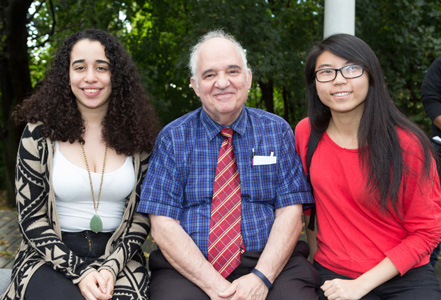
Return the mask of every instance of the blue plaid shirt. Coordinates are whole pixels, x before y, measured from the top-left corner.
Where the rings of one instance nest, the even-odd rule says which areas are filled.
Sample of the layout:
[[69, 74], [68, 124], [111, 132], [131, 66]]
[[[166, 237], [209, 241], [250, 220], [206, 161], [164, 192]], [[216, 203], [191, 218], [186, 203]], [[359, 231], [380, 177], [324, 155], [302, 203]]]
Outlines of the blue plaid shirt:
[[[143, 184], [138, 212], [169, 217], [180, 221], [180, 224], [206, 257], [208, 256], [208, 241], [214, 180], [220, 146], [224, 138], [220, 133], [223, 127], [211, 119], [201, 107], [168, 124], [157, 137], [155, 148], [150, 159], [148, 170]], [[233, 141], [234, 152], [239, 170], [241, 189], [241, 204], [242, 208], [241, 227], [246, 251], [262, 251], [266, 244], [275, 216], [275, 210], [289, 205], [313, 203], [309, 185], [306, 180], [300, 160], [296, 152], [293, 132], [288, 123], [276, 115], [257, 109], [244, 107], [240, 115], [230, 127], [234, 130]], [[276, 164], [252, 166], [252, 155], [253, 149], [256, 156], [270, 156], [271, 152], [278, 158]]]

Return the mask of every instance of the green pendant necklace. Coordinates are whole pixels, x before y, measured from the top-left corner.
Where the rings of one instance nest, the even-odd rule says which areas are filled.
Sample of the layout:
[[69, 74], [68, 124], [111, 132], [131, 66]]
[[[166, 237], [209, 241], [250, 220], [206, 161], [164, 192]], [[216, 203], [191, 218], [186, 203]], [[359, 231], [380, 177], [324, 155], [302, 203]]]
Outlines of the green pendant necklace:
[[91, 218], [90, 223], [90, 228], [94, 233], [98, 233], [102, 231], [103, 225], [102, 221], [97, 212], [99, 205], [100, 198], [102, 189], [104, 174], [105, 169], [107, 152], [108, 146], [106, 145], [105, 149], [103, 165], [100, 185], [98, 197], [96, 203], [95, 200], [93, 186], [90, 169], [89, 168], [84, 148], [84, 143], [80, 143], [85, 161], [86, 167], [88, 172], [91, 189], [92, 196], [95, 213], [93, 217]]

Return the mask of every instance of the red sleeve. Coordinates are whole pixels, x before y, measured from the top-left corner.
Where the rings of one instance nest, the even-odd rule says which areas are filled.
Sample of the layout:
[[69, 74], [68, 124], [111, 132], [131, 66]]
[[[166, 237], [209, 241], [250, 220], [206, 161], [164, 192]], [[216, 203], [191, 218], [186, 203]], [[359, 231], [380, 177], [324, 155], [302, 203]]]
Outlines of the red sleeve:
[[436, 245], [440, 242], [441, 232], [441, 197], [440, 184], [436, 167], [435, 162], [432, 158], [432, 167], [428, 178], [423, 175], [424, 159], [424, 153], [422, 152], [421, 145], [408, 135], [399, 130], [400, 140], [401, 145], [406, 145], [403, 153], [405, 165], [404, 173], [400, 195], [399, 210], [402, 216], [399, 220], [403, 225], [407, 232], [407, 236], [404, 236], [402, 242], [395, 247], [386, 252], [386, 254], [397, 268], [402, 275], [419, 263], [431, 253]]
[[295, 129], [295, 142], [296, 150], [302, 162], [303, 167], [306, 175], [306, 163], [307, 149], [309, 137], [311, 129], [309, 121], [309, 118], [305, 118], [298, 123]]

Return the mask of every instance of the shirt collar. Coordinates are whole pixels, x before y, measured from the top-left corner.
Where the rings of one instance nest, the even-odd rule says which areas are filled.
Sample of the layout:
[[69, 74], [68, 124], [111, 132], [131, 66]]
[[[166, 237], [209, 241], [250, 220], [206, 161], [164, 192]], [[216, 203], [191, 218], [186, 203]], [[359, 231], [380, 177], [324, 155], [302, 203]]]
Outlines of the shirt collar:
[[[219, 134], [224, 126], [216, 122], [207, 114], [203, 108], [201, 108], [201, 113], [200, 118], [210, 140], [212, 140], [215, 136]], [[243, 106], [243, 109], [238, 117], [230, 127], [237, 133], [241, 136], [245, 135], [247, 124], [247, 116], [248, 112], [245, 106]]]

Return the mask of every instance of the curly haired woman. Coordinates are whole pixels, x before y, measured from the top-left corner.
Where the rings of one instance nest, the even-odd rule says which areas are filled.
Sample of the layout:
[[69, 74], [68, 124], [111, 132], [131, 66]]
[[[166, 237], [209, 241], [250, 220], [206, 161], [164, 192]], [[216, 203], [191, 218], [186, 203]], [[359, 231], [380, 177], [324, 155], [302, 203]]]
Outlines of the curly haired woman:
[[45, 79], [35, 93], [18, 107], [14, 115], [16, 122], [27, 122], [19, 147], [16, 172], [16, 195], [19, 226], [23, 239], [14, 264], [11, 284], [0, 299], [147, 299], [148, 275], [145, 259], [141, 247], [150, 230], [149, 220], [136, 212], [140, 189], [147, 166], [148, 156], [152, 149], [158, 128], [156, 116], [150, 105], [133, 62], [121, 43], [115, 38], [101, 30], [91, 29], [68, 36], [57, 52], [51, 68]]

